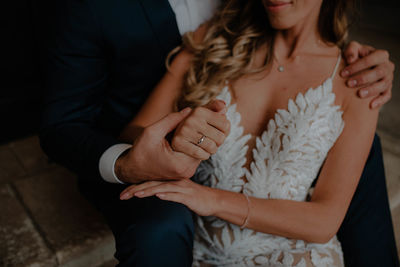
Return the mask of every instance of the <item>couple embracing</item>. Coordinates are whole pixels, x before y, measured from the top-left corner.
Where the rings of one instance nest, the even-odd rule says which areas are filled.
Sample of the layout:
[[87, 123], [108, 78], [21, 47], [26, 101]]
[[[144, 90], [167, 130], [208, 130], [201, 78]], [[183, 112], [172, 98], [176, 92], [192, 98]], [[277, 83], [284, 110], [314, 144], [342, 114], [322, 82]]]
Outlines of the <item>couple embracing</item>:
[[345, 48], [348, 26], [346, 15], [353, 2], [346, 0], [270, 0], [224, 0], [220, 2], [203, 0], [93, 1], [68, 1], [68, 16], [57, 44], [49, 49], [48, 87], [41, 138], [42, 147], [50, 157], [78, 173], [80, 190], [104, 215], [115, 237], [117, 258], [121, 266], [399, 266], [386, 193], [380, 144], [375, 132], [379, 109], [390, 98], [393, 67], [386, 52], [352, 42]]

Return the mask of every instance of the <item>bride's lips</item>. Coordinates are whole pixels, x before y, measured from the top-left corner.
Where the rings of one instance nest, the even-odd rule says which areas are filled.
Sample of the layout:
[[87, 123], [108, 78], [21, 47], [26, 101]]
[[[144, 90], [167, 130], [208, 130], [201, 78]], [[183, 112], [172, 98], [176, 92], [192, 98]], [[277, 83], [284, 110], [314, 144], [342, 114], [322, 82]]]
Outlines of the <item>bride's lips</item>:
[[278, 12], [291, 5], [293, 3], [290, 1], [265, 1], [266, 5], [265, 5], [268, 11], [273, 12]]

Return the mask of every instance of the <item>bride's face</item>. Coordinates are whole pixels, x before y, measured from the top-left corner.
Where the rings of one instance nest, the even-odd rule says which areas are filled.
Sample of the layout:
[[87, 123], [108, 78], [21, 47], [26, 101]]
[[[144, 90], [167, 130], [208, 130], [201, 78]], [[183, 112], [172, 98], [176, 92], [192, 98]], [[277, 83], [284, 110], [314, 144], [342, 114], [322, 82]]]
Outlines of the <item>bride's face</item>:
[[[298, 24], [311, 19], [317, 22], [322, 2], [322, 0], [262, 0], [263, 4], [268, 15], [271, 26], [276, 29], [281, 30], [289, 29], [293, 27]], [[332, 0], [325, 0], [330, 1]]]

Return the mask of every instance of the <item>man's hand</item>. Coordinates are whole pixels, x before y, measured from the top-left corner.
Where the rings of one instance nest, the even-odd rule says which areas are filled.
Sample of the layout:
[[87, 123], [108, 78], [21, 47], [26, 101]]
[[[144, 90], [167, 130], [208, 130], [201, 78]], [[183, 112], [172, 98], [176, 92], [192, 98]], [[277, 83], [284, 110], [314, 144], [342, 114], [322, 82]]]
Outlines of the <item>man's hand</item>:
[[173, 151], [165, 136], [170, 132], [177, 127], [177, 125], [187, 117], [191, 112], [191, 108], [187, 108], [179, 112], [171, 113], [159, 121], [145, 128], [142, 133], [135, 141], [132, 148], [126, 153], [118, 158], [115, 165], [115, 171], [117, 176], [121, 181], [129, 183], [138, 183], [150, 180], [168, 180], [187, 179], [192, 177], [201, 161], [191, 157], [183, 153]]
[[220, 100], [214, 100], [204, 107], [198, 107], [193, 110], [191, 114], [180, 123], [175, 132], [172, 140], [171, 145], [174, 150], [175, 151], [184, 153], [194, 158], [201, 160], [205, 160], [209, 158], [211, 154], [216, 153], [219, 146], [222, 144], [229, 133], [230, 129], [230, 125], [229, 121], [226, 117], [226, 104]]
[[344, 68], [341, 73], [341, 77], [348, 78], [347, 85], [350, 87], [358, 89], [358, 94], [361, 98], [374, 97], [370, 104], [372, 109], [380, 107], [390, 100], [392, 92], [391, 92], [394, 75], [394, 64], [389, 59], [389, 53], [385, 50], [377, 50], [370, 46], [362, 45], [352, 40], [346, 48], [344, 52], [344, 57], [349, 65]]

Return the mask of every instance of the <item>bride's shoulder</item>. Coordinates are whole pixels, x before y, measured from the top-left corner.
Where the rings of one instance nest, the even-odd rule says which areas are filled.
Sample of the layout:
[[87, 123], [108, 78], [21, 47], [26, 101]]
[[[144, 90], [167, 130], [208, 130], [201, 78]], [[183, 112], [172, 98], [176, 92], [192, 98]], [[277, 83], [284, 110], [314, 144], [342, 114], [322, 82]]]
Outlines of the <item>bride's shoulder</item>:
[[372, 98], [361, 98], [358, 93], [358, 88], [353, 88], [348, 85], [349, 81], [348, 79], [341, 77], [340, 73], [346, 66], [346, 62], [342, 59], [338, 67], [337, 72], [333, 78], [333, 90], [335, 94], [336, 98], [336, 103], [340, 106], [343, 113], [344, 118], [351, 118], [355, 119], [368, 118], [368, 117], [375, 118], [379, 111], [375, 109], [371, 109], [370, 105]]

